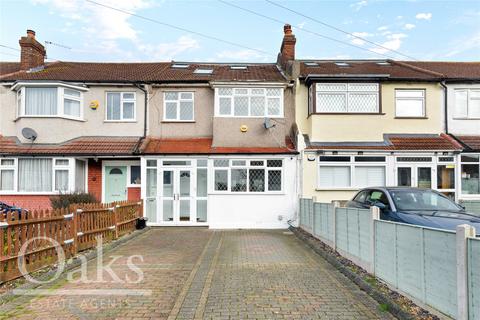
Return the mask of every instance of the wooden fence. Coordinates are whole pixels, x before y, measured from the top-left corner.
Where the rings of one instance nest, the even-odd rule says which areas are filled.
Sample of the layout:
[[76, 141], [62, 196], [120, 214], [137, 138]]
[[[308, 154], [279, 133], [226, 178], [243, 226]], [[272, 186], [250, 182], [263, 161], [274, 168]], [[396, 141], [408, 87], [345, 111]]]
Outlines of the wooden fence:
[[41, 210], [26, 212], [14, 212], [0, 213], [0, 283], [22, 276], [22, 272], [33, 272], [46, 266], [54, 264], [61, 260], [62, 251], [66, 259], [75, 255], [80, 251], [95, 247], [97, 237], [101, 236], [104, 243], [110, 241], [135, 230], [135, 224], [137, 219], [142, 216], [142, 202], [123, 201], [109, 204], [102, 204], [98, 203], [75, 205], [67, 209]]

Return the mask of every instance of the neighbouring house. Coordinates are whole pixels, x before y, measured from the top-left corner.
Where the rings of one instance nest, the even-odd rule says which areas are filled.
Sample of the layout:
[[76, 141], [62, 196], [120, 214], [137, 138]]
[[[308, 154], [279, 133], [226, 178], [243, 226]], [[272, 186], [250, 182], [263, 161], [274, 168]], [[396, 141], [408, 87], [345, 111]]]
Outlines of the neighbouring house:
[[301, 183], [303, 196], [314, 196], [320, 201], [348, 201], [358, 189], [371, 186], [392, 185], [418, 187], [435, 189], [453, 198], [458, 198], [459, 191], [455, 183], [457, 156], [463, 149], [463, 145], [444, 132], [443, 73], [398, 61], [384, 60], [296, 60], [292, 57], [280, 57], [285, 70], [296, 80], [296, 122], [298, 129], [298, 147], [301, 152], [302, 166]]
[[445, 115], [444, 130], [458, 141], [462, 145], [463, 149], [462, 153], [458, 155], [456, 175], [457, 195], [457, 200], [480, 200], [480, 62], [410, 62], [412, 65], [423, 68], [427, 68], [443, 74], [444, 78], [443, 84], [447, 87]]
[[27, 31], [27, 36], [20, 39], [21, 63], [0, 63], [0, 200], [28, 208], [49, 207], [49, 196], [65, 192], [91, 192], [102, 202], [143, 198], [149, 225], [206, 225], [217, 228], [284, 228], [295, 213], [298, 196], [296, 178], [298, 174], [297, 152], [292, 137], [295, 116], [293, 84], [275, 63], [257, 64], [231, 64], [163, 62], [157, 63], [116, 63], [44, 62], [46, 51], [37, 40], [33, 31]]

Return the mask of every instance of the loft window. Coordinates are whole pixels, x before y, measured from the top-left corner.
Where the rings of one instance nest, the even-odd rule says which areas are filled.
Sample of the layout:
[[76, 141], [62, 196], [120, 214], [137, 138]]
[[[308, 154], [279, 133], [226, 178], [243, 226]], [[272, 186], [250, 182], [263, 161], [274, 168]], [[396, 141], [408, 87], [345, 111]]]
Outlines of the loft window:
[[229, 69], [236, 70], [247, 70], [247, 66], [237, 65], [233, 65], [229, 67], [231, 68]]
[[187, 64], [182, 64], [174, 63], [176, 64], [172, 64], [171, 67], [171, 68], [180, 69], [186, 69], [190, 66]]
[[376, 83], [317, 83], [315, 87], [316, 89], [316, 112], [323, 113], [375, 113], [379, 112], [379, 85]]
[[211, 74], [213, 73], [213, 69], [205, 69], [200, 68], [196, 69], [193, 73], [196, 74]]
[[345, 62], [335, 62], [335, 66], [336, 65], [340, 67], [350, 67], [350, 64], [349, 64]]
[[227, 117], [283, 117], [283, 88], [233, 88], [223, 87], [215, 89], [216, 99], [216, 116]]

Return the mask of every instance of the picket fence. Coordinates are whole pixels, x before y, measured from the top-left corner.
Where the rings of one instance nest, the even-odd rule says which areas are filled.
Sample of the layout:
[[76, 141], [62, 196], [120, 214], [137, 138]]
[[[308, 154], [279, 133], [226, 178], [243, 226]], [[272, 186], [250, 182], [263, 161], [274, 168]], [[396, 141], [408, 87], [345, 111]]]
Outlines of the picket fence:
[[[142, 202], [134, 201], [124, 201], [107, 204], [96, 203], [76, 205], [63, 209], [26, 211], [20, 212], [12, 211], [5, 214], [0, 213], [0, 283], [8, 281], [22, 276], [22, 272], [29, 273], [50, 265], [56, 264], [60, 260], [59, 252], [63, 252], [66, 259], [75, 256], [78, 252], [95, 247], [97, 237], [101, 236], [103, 242], [108, 242], [134, 230], [136, 221], [142, 214]], [[60, 245], [63, 250], [58, 251]]]
[[299, 205], [299, 227], [333, 248], [340, 254], [360, 266], [398, 291], [412, 298], [415, 302], [429, 306], [451, 317], [458, 319], [480, 319], [480, 238], [475, 238], [475, 228], [468, 226], [458, 226], [457, 232], [410, 225], [379, 220], [379, 209], [375, 207], [371, 209], [342, 208], [332, 204], [317, 202], [310, 198], [301, 198]]

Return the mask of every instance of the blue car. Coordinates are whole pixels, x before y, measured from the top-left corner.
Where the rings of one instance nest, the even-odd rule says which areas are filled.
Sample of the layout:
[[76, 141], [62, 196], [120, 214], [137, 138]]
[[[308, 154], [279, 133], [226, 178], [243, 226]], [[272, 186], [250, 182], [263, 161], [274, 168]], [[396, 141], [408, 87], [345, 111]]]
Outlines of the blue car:
[[373, 187], [360, 190], [347, 205], [347, 207], [361, 208], [368, 209], [372, 206], [376, 206], [381, 210], [380, 219], [385, 220], [439, 229], [456, 230], [456, 225], [467, 224], [475, 227], [478, 235], [480, 235], [480, 217], [467, 213], [463, 207], [457, 204], [444, 195], [434, 190], [406, 187]]

